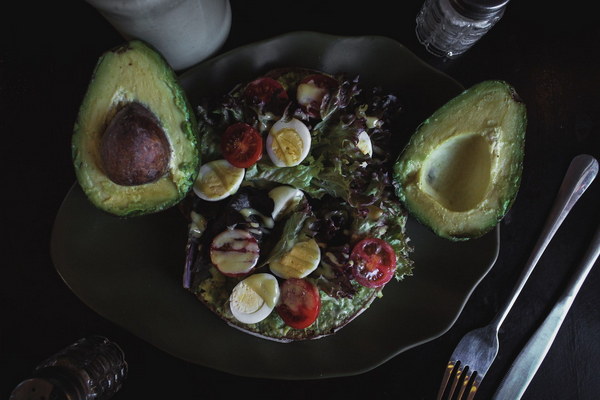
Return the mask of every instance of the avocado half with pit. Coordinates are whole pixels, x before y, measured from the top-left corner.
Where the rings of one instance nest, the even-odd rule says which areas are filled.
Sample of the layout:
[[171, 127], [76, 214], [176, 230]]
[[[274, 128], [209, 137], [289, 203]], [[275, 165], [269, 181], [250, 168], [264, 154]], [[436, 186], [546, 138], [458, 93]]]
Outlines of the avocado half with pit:
[[520, 185], [523, 163], [525, 135], [527, 120], [525, 105], [512, 86], [506, 82], [494, 80], [481, 82], [464, 91], [437, 110], [417, 128], [394, 165], [394, 175], [397, 194], [409, 212], [419, 221], [440, 236], [455, 241], [479, 237], [491, 230], [506, 214], [514, 202]]
[[77, 181], [91, 202], [97, 207], [109, 213], [119, 216], [134, 216], [158, 212], [174, 205], [183, 199], [190, 190], [199, 168], [199, 151], [195, 116], [183, 90], [180, 86], [174, 72], [160, 53], [142, 41], [133, 40], [104, 53], [99, 59], [79, 110], [72, 139], [72, 155]]

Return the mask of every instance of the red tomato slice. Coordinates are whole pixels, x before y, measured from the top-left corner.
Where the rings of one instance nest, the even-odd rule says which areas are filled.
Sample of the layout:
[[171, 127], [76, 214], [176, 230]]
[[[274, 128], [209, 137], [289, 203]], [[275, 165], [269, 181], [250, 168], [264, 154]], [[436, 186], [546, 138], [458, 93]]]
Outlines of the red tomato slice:
[[338, 87], [338, 81], [335, 79], [329, 76], [321, 74], [311, 74], [302, 79], [298, 84], [297, 93], [297, 101], [310, 116], [315, 117], [319, 115], [322, 101], [326, 94], [334, 90]]
[[371, 288], [376, 288], [381, 287], [391, 280], [394, 275], [396, 267], [396, 256], [394, 250], [386, 241], [376, 238], [367, 238], [358, 242], [354, 247], [350, 256], [353, 263], [353, 275], [357, 282], [363, 286]]
[[244, 93], [247, 100], [254, 106], [265, 109], [278, 114], [281, 113], [289, 101], [288, 95], [285, 89], [279, 81], [269, 77], [260, 77], [249, 83], [246, 87]]
[[291, 327], [297, 329], [303, 329], [312, 325], [317, 318], [319, 314], [321, 303], [320, 295], [317, 287], [306, 279], [291, 278], [284, 281], [280, 287], [280, 298], [279, 303], [276, 308], [277, 312], [286, 324]]
[[246, 168], [251, 166], [261, 158], [263, 150], [263, 140], [261, 134], [254, 128], [246, 123], [238, 122], [228, 127], [223, 134], [221, 138], [221, 150], [225, 159], [233, 165], [239, 168]]

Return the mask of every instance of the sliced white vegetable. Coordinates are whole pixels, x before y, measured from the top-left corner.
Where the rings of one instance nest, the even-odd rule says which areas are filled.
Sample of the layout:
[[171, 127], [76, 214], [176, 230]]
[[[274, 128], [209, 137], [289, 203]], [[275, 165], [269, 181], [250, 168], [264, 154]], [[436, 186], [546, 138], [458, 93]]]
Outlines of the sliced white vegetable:
[[287, 167], [299, 165], [305, 159], [309, 152], [311, 144], [311, 135], [309, 130], [305, 124], [297, 119], [293, 118], [288, 121], [282, 119], [275, 122], [269, 132], [266, 142], [266, 149], [269, 156], [273, 163], [279, 167]]
[[314, 83], [300, 83], [297, 88], [297, 101], [300, 105], [307, 106], [313, 103], [317, 104], [317, 105], [321, 104], [323, 97], [327, 93], [327, 89], [316, 86]]
[[291, 250], [278, 259], [270, 262], [269, 266], [272, 273], [279, 277], [284, 279], [295, 278], [304, 278], [314, 271], [319, 265], [321, 258], [320, 248], [314, 239], [310, 239], [306, 241], [296, 243]]
[[366, 118], [366, 123], [368, 128], [371, 128], [380, 127], [383, 125], [383, 121], [382, 121], [376, 117], [368, 116]]
[[202, 199], [210, 201], [216, 201], [221, 200], [235, 193], [239, 188], [243, 180], [245, 173], [245, 169], [236, 167], [230, 164], [227, 160], [219, 159], [207, 163], [201, 166], [200, 170], [193, 187], [194, 193]]
[[291, 186], [284, 185], [273, 188], [268, 194], [273, 201], [274, 207], [272, 214], [272, 218], [276, 221], [294, 209], [301, 201], [304, 197], [304, 193], [300, 190]]
[[258, 243], [256, 239], [249, 231], [241, 229], [229, 229], [215, 236], [211, 244], [210, 251], [211, 261], [218, 269], [222, 273], [229, 276], [242, 276], [248, 273], [255, 267], [260, 255]]
[[266, 273], [258, 273], [250, 276], [239, 282], [234, 288], [229, 299], [231, 312], [238, 321], [248, 324], [253, 324], [261, 321], [267, 317], [273, 310], [279, 299], [280, 294], [278, 281], [273, 275]]
[[372, 157], [373, 152], [372, 145], [370, 138], [366, 131], [362, 131], [359, 135], [358, 137], [358, 141], [357, 146], [362, 153], [369, 156], [370, 157]]

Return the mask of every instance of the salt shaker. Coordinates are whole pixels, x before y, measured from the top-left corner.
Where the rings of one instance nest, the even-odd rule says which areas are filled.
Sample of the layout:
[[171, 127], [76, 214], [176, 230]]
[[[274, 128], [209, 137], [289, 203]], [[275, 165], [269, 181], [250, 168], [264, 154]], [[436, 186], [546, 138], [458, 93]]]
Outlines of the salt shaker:
[[127, 366], [122, 349], [115, 343], [102, 336], [92, 336], [80, 340], [63, 349], [41, 363], [34, 369], [33, 376], [17, 385], [10, 396], [10, 400], [106, 400], [112, 397], [120, 388], [127, 374]]
[[464, 53], [492, 28], [502, 17], [509, 0], [426, 0], [416, 18], [416, 34], [419, 41], [431, 53], [436, 56], [452, 59]]

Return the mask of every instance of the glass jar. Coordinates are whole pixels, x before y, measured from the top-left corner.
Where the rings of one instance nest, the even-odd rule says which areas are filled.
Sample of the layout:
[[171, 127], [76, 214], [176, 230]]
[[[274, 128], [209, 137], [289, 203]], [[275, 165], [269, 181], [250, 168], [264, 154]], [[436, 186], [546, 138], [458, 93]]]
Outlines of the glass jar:
[[222, 47], [229, 35], [231, 27], [231, 6], [228, 0], [85, 0], [97, 9], [114, 28], [127, 40], [140, 39], [152, 45], [162, 54], [174, 70], [181, 71], [194, 65], [213, 55]]
[[432, 54], [439, 57], [454, 58], [464, 53], [492, 28], [503, 16], [508, 0], [426, 0], [416, 18], [416, 34], [419, 41]]
[[106, 400], [112, 397], [120, 388], [127, 374], [127, 365], [121, 347], [102, 336], [94, 336], [87, 338], [83, 338], [55, 354], [39, 364], [34, 370], [32, 377], [20, 383], [12, 392], [9, 400]]

